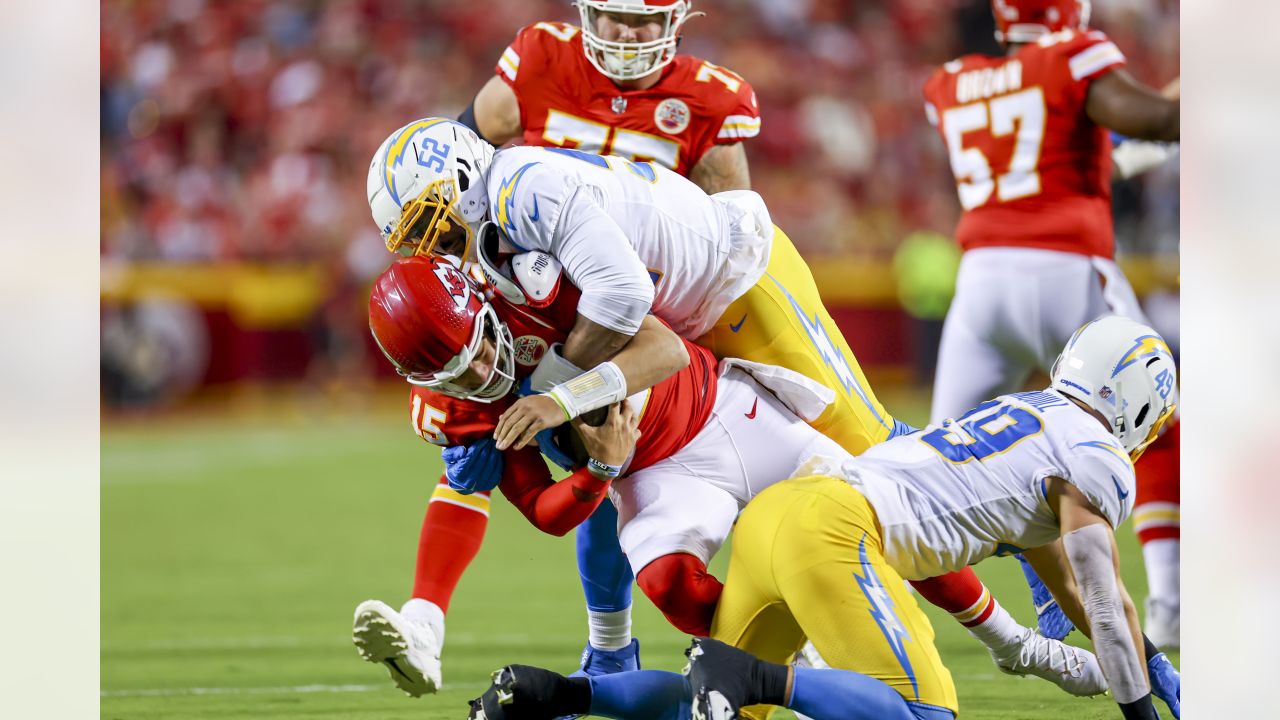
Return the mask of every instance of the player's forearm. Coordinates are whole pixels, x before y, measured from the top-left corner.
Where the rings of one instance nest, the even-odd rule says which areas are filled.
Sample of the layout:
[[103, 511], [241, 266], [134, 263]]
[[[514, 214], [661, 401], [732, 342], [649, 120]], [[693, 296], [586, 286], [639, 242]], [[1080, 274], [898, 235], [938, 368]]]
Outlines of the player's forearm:
[[586, 520], [597, 508], [606, 495], [609, 482], [596, 477], [583, 467], [561, 482], [547, 481], [534, 487], [510, 488], [505, 479], [501, 488], [504, 494], [536, 528], [544, 532], [557, 536], [563, 536]]
[[632, 335], [614, 331], [581, 315], [579, 315], [561, 350], [562, 358], [580, 368], [592, 368], [616, 355], [632, 339]]
[[626, 379], [628, 396], [654, 386], [689, 365], [689, 356], [683, 340], [652, 315], [646, 317], [639, 331], [612, 359]]
[[1139, 701], [1151, 692], [1145, 665], [1138, 650], [1141, 643], [1136, 624], [1136, 613], [1118, 581], [1113, 556], [1113, 543], [1109, 528], [1101, 524], [1092, 524], [1065, 534], [1062, 539], [1066, 555], [1074, 572], [1091, 633], [1093, 644], [1113, 696], [1121, 705]]

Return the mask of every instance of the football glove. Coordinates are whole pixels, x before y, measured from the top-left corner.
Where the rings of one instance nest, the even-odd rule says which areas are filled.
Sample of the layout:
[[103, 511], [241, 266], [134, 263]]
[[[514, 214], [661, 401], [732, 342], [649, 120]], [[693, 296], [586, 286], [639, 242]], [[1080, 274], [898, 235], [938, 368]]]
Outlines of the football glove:
[[1163, 652], [1148, 659], [1149, 676], [1152, 687], [1152, 693], [1166, 703], [1175, 718], [1180, 718], [1180, 674]]
[[500, 484], [503, 471], [503, 454], [496, 449], [494, 437], [486, 437], [466, 446], [452, 446], [444, 449], [442, 455], [445, 465], [445, 472], [450, 487], [461, 494], [491, 491]]

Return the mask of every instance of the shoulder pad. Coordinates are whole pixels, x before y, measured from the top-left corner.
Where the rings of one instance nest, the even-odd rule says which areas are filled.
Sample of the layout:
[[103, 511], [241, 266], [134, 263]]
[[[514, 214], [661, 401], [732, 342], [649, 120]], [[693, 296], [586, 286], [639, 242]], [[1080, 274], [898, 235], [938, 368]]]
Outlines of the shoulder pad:
[[540, 251], [531, 251], [514, 256], [511, 260], [512, 271], [516, 282], [523, 291], [525, 302], [532, 307], [543, 307], [553, 302], [558, 292], [562, 271], [561, 263], [551, 255]]

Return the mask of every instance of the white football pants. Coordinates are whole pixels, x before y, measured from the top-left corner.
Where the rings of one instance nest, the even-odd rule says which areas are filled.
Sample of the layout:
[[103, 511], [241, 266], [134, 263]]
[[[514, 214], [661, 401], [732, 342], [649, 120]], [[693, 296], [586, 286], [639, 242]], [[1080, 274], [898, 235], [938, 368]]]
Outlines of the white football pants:
[[688, 553], [708, 563], [727, 538], [739, 512], [756, 493], [790, 476], [804, 459], [815, 451], [839, 457], [846, 454], [838, 445], [809, 426], [742, 370], [733, 368], [719, 378], [714, 409], [701, 431], [684, 447], [671, 456], [614, 482], [608, 492], [619, 513], [618, 528], [619, 542], [636, 575], [655, 558], [674, 553]]
[[935, 378], [931, 422], [958, 417], [979, 403], [998, 395], [1020, 390], [1033, 370], [1049, 371], [1073, 333], [1085, 323], [1104, 314], [1119, 314], [1148, 324], [1129, 283], [1115, 262], [1103, 258], [1041, 249], [996, 247], [972, 249], [964, 254], [958, 272], [956, 292], [944, 323]]

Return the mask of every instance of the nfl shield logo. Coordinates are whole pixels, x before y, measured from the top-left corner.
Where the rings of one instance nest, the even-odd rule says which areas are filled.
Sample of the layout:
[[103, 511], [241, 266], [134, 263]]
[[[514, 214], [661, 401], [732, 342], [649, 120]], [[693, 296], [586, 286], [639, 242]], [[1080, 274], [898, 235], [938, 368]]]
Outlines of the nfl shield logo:
[[612, 111], [616, 114], [620, 114], [626, 111], [627, 101], [625, 97], [617, 96], [612, 99], [611, 106]]

